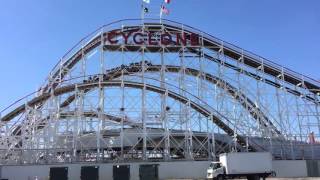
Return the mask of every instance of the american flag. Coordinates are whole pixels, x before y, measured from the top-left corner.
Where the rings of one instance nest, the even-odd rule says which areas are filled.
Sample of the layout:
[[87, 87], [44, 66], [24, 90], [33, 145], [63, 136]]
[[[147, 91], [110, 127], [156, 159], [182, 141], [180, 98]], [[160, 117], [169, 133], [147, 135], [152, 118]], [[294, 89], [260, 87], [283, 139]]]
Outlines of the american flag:
[[169, 14], [169, 10], [164, 6], [161, 6], [161, 13], [163, 13], [167, 15]]

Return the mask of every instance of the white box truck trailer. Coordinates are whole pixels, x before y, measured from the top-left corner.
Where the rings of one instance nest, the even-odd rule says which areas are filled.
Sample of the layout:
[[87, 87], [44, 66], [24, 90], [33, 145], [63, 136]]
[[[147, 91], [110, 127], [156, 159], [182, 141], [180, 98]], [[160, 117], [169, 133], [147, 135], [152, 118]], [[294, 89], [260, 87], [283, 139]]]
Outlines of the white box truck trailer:
[[207, 170], [207, 178], [210, 179], [222, 180], [222, 179], [245, 178], [249, 180], [257, 180], [261, 178], [265, 179], [267, 177], [271, 175], [275, 175], [272, 169], [272, 157], [270, 153], [266, 152], [239, 152], [235, 153], [224, 153], [219, 156], [219, 162], [212, 162]]

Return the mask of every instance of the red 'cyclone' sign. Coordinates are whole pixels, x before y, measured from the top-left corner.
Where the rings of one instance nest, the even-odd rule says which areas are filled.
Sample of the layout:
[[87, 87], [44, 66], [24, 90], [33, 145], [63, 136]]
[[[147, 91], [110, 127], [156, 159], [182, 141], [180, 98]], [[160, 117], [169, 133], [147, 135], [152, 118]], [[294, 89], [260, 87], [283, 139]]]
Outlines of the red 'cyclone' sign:
[[199, 35], [194, 33], [189, 33], [181, 32], [171, 33], [163, 32], [165, 33], [159, 32], [145, 32], [137, 31], [121, 32], [113, 31], [106, 34], [107, 36], [105, 40], [105, 43], [113, 45], [120, 44], [120, 43], [127, 44], [144, 45], [157, 46], [161, 45], [166, 46], [174, 45], [179, 46], [199, 46]]

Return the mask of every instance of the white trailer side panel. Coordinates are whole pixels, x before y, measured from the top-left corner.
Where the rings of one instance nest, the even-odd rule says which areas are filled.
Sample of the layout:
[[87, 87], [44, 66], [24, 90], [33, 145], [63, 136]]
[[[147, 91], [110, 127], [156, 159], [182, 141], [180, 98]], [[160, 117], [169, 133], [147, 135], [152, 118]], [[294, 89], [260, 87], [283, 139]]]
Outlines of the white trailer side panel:
[[272, 157], [270, 153], [266, 153], [262, 152], [252, 153], [230, 153], [222, 154], [220, 157], [220, 161], [226, 169], [226, 174], [243, 174], [260, 173], [271, 172], [272, 170]]

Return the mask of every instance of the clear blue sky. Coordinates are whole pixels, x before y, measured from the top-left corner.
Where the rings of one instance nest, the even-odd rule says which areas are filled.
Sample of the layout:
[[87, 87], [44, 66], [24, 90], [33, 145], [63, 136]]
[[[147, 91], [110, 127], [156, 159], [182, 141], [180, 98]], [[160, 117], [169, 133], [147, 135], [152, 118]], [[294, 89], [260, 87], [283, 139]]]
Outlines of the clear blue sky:
[[[55, 65], [61, 56], [85, 35], [102, 25], [118, 19], [131, 18], [138, 18], [140, 14], [140, 0], [1, 0], [0, 7], [0, 84], [0, 110], [12, 102], [26, 94], [36, 90], [41, 84], [51, 68]], [[173, 0], [170, 6], [171, 14], [166, 18], [181, 22], [198, 28], [226, 41], [237, 45], [296, 71], [316, 79], [320, 79], [320, 0]]]

